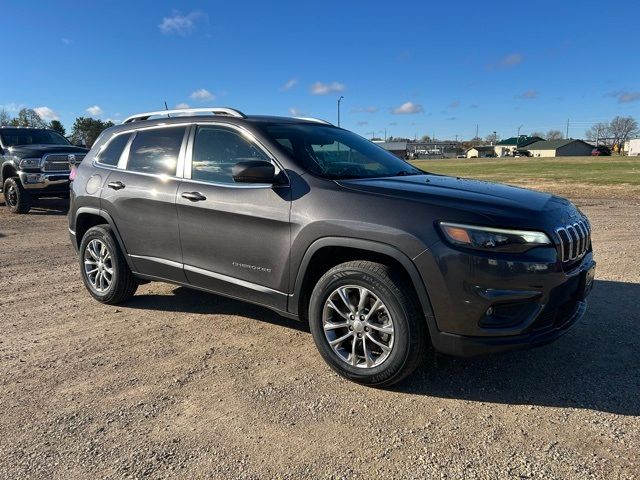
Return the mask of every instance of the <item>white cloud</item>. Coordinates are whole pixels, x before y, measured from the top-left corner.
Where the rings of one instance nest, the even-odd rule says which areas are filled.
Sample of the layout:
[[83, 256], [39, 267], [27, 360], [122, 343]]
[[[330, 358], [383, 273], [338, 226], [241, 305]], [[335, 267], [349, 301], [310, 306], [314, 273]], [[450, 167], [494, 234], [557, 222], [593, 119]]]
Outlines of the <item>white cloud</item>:
[[65, 37], [61, 39], [64, 44], [67, 45], [71, 45], [72, 41], [71, 39]]
[[524, 57], [522, 54], [518, 53], [513, 53], [508, 55], [501, 60], [501, 65], [506, 67], [513, 66], [519, 64], [523, 61]]
[[329, 84], [326, 84], [321, 82], [317, 82], [310, 86], [310, 92], [315, 95], [325, 95], [331, 93], [341, 92], [345, 90], [345, 85], [341, 83], [337, 82], [333, 82]]
[[298, 80], [295, 78], [293, 78], [289, 80], [279, 89], [282, 91], [287, 91], [294, 87], [296, 84], [297, 86]]
[[301, 111], [296, 107], [290, 107], [289, 110], [290, 115], [295, 116], [304, 116], [304, 113]]
[[193, 99], [200, 101], [208, 101], [212, 100], [216, 98], [214, 94], [213, 94], [209, 91], [206, 89], [202, 88], [193, 92], [190, 96]]
[[190, 108], [190, 105], [186, 103], [182, 102], [183, 103], [179, 103], [174, 107], [177, 109], [186, 109]]
[[634, 102], [640, 100], [640, 91], [619, 90], [610, 93], [606, 96], [612, 97], [618, 99], [618, 103], [629, 103]]
[[359, 126], [364, 126], [368, 125], [369, 122], [367, 121], [358, 121], [357, 124]]
[[8, 104], [0, 105], [0, 110], [4, 110], [8, 112], [18, 112], [23, 108], [25, 108], [25, 105], [21, 104], [11, 103]]
[[449, 104], [449, 108], [458, 108], [460, 105], [460, 101], [458, 100], [454, 100]]
[[164, 17], [162, 22], [157, 26], [164, 35], [177, 34], [183, 36], [191, 34], [196, 28], [196, 22], [204, 18], [206, 21], [206, 15], [199, 11], [192, 11], [186, 15], [182, 15], [178, 12], [174, 11], [172, 16]]
[[411, 114], [420, 113], [424, 112], [423, 106], [409, 101], [404, 103], [401, 105], [392, 109], [392, 114]]
[[87, 108], [86, 111], [90, 116], [95, 117], [103, 116], [104, 112], [98, 105], [94, 105]]
[[58, 120], [59, 118], [57, 114], [54, 110], [50, 108], [45, 106], [40, 106], [42, 107], [38, 107], [34, 108], [34, 111], [45, 121], [49, 122], [53, 120]]
[[538, 91], [534, 90], [527, 90], [518, 96], [518, 98], [525, 99], [533, 99], [537, 98], [538, 94]]
[[356, 106], [351, 109], [351, 113], [375, 113], [380, 109], [376, 106], [363, 106], [365, 107], [360, 106]]

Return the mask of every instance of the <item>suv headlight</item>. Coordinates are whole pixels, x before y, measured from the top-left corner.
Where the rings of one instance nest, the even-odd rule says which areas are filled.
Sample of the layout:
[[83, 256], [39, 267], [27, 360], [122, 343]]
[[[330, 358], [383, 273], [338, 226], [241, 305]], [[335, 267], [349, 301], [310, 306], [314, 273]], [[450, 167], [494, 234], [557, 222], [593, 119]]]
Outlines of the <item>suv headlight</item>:
[[20, 168], [38, 168], [40, 165], [41, 159], [39, 158], [26, 158], [21, 160], [19, 164]]
[[447, 240], [452, 244], [468, 248], [486, 251], [521, 253], [537, 246], [548, 245], [552, 243], [548, 236], [543, 232], [505, 229], [444, 222], [440, 222], [439, 226]]

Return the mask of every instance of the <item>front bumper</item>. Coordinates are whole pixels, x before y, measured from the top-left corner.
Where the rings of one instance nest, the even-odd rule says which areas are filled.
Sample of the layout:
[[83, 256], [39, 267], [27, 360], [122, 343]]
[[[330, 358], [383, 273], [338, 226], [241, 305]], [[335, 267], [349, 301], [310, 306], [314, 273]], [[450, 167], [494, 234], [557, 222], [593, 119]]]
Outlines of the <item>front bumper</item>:
[[435, 327], [430, 328], [431, 339], [435, 349], [442, 353], [465, 357], [525, 348], [549, 343], [562, 335], [583, 316], [586, 310], [586, 281], [591, 282], [595, 266], [592, 253], [588, 253], [567, 272], [552, 248], [534, 249], [522, 255], [494, 255], [458, 250], [440, 242], [414, 260], [422, 275], [430, 298], [435, 319]]
[[18, 174], [23, 187], [31, 193], [36, 194], [48, 194], [67, 193], [69, 190], [70, 179], [69, 181], [69, 172], [43, 173], [37, 172], [26, 172], [20, 171]]

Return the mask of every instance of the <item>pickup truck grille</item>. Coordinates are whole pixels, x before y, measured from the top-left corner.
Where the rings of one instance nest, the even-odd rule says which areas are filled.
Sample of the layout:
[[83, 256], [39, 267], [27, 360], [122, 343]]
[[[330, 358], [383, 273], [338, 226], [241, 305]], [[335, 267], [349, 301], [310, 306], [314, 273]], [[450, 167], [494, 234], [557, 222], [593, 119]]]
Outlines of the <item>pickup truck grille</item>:
[[75, 163], [77, 164], [84, 158], [85, 154], [49, 154], [44, 156], [44, 160], [43, 164], [42, 171], [47, 172], [55, 172], [62, 171], [66, 172], [70, 170], [70, 156], [75, 155]]
[[555, 231], [559, 241], [559, 249], [560, 257], [563, 263], [573, 262], [583, 257], [590, 248], [591, 244], [591, 229], [588, 221], [581, 221], [575, 223], [557, 228]]

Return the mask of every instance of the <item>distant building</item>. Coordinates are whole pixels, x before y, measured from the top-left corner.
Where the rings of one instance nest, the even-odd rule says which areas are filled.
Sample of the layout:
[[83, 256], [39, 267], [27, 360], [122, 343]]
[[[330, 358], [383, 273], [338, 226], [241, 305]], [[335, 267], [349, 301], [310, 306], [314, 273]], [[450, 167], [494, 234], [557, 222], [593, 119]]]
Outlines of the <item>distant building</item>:
[[477, 146], [469, 148], [466, 152], [466, 158], [486, 158], [495, 157], [496, 155], [495, 151], [494, 146]]
[[509, 156], [513, 156], [517, 149], [523, 149], [527, 146], [536, 142], [543, 141], [545, 140], [543, 138], [536, 136], [531, 137], [525, 135], [521, 135], [518, 137], [514, 137], [508, 138], [496, 143], [494, 148], [495, 152], [498, 157]]
[[392, 142], [374, 141], [377, 145], [383, 148], [399, 158], [403, 159], [407, 158], [407, 146], [408, 142], [404, 141]]
[[590, 156], [593, 149], [593, 146], [581, 140], [569, 139], [563, 139], [559, 140], [540, 141], [530, 144], [525, 148], [519, 147], [520, 150], [526, 150], [531, 153], [531, 157], [546, 157], [569, 156]]
[[635, 138], [637, 139], [631, 139], [626, 142], [625, 149], [626, 154], [630, 156], [640, 156], [640, 138]]

